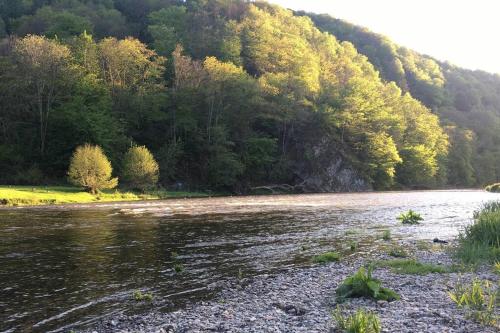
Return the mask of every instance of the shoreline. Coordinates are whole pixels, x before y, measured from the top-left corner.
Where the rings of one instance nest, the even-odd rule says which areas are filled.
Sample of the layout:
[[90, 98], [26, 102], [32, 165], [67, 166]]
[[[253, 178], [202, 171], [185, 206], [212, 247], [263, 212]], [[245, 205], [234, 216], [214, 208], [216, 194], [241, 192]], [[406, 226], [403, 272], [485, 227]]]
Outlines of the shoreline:
[[[240, 280], [221, 281], [215, 288], [220, 290], [212, 300], [196, 302], [176, 311], [163, 313], [154, 310], [145, 314], [128, 316], [121, 314], [102, 320], [89, 329], [77, 332], [92, 333], [137, 332], [337, 332], [331, 314], [337, 305], [335, 301], [335, 290], [343, 280], [369, 261], [391, 258], [384, 254], [378, 254], [373, 257], [361, 258], [302, 268], [294, 268], [274, 274], [267, 274]], [[491, 333], [496, 332], [496, 328], [483, 326], [468, 318], [464, 310], [457, 307], [451, 300], [447, 294], [458, 281], [469, 282], [476, 276], [493, 281], [498, 278], [492, 271], [484, 267], [475, 272], [431, 273], [423, 275], [397, 274], [386, 268], [375, 268], [374, 277], [380, 279], [384, 286], [391, 288], [401, 295], [401, 300], [392, 302], [378, 301], [362, 298], [350, 299], [341, 305], [344, 312], [351, 313], [360, 308], [376, 312], [381, 318], [382, 332], [444, 332]], [[414, 250], [414, 257], [424, 263], [451, 265], [453, 260], [448, 251], [433, 252]], [[448, 243], [445, 249], [453, 245]]]
[[4, 185], [0, 187], [0, 209], [31, 208], [56, 208], [80, 205], [89, 205], [96, 207], [109, 204], [118, 203], [122, 204], [144, 202], [152, 202], [164, 200], [233, 197], [272, 196], [295, 195], [354, 194], [375, 193], [399, 193], [403, 192], [454, 191], [486, 191], [481, 188], [449, 188], [408, 190], [400, 189], [381, 191], [335, 192], [301, 193], [277, 193], [261, 194], [257, 193], [239, 194], [233, 194], [217, 192], [205, 192], [171, 191], [161, 190], [142, 193], [119, 190], [106, 191], [96, 196], [84, 191], [78, 187], [60, 186], [16, 186]]

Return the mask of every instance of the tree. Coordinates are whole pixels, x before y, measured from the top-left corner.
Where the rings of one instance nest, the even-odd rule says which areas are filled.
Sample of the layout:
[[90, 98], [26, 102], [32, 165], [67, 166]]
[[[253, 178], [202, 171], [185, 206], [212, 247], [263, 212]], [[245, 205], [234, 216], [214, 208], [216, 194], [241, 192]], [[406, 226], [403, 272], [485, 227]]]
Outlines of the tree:
[[123, 165], [122, 178], [124, 182], [133, 188], [144, 191], [148, 188], [155, 186], [157, 184], [159, 177], [159, 166], [151, 152], [144, 146], [134, 146], [129, 149], [125, 155]]
[[118, 184], [118, 178], [112, 178], [112, 168], [111, 164], [100, 147], [87, 144], [77, 147], [71, 159], [68, 174], [69, 181], [74, 185], [81, 186], [88, 190], [90, 193], [94, 194], [103, 189], [110, 189], [115, 188]]
[[39, 36], [29, 35], [15, 42], [14, 50], [15, 58], [18, 65], [19, 75], [27, 87], [27, 96], [33, 96], [30, 100], [30, 107], [34, 112], [38, 113], [39, 122], [40, 150], [41, 155], [44, 155], [50, 114], [55, 104], [61, 100], [62, 96], [67, 90], [67, 82], [69, 81], [71, 73], [70, 60], [70, 52], [69, 48], [55, 41]]

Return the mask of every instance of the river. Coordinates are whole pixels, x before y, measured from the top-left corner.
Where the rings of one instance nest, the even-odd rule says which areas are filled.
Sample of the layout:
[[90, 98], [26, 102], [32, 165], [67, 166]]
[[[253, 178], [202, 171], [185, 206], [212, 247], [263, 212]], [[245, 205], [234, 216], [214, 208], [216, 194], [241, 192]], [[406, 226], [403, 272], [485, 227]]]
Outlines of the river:
[[[500, 195], [474, 190], [428, 191], [234, 197], [44, 207], [0, 209], [0, 332], [58, 332], [89, 325], [107, 315], [118, 313], [132, 314], [148, 311], [152, 306], [163, 311], [170, 311], [191, 302], [210, 298], [217, 291], [209, 287], [219, 280], [274, 272], [291, 267], [307, 267], [313, 255], [331, 250], [347, 253], [351, 241], [359, 242], [358, 253], [376, 251], [383, 230], [390, 229], [394, 239], [431, 240], [436, 237], [451, 240], [471, 221], [472, 214], [483, 202], [500, 199]], [[409, 208], [421, 213], [425, 220], [421, 225], [403, 226], [395, 218]], [[154, 303], [136, 302], [131, 295], [136, 289], [154, 294]], [[174, 264], [182, 265], [184, 271], [175, 273]]]

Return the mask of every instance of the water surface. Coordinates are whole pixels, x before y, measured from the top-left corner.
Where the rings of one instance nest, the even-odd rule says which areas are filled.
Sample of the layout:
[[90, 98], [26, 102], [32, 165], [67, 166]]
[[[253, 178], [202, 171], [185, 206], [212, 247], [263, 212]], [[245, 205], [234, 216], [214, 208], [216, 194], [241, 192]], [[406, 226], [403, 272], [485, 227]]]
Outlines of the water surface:
[[[32, 332], [63, 331], [88, 325], [102, 317], [116, 312], [139, 313], [148, 310], [149, 305], [136, 303], [130, 295], [137, 289], [154, 293], [154, 307], [167, 311], [193, 301], [211, 297], [215, 291], [210, 286], [221, 280], [272, 272], [290, 267], [307, 266], [314, 254], [330, 250], [345, 251], [350, 240], [358, 240], [360, 252], [376, 251], [383, 230], [390, 229], [395, 239], [453, 239], [464, 225], [470, 223], [473, 211], [485, 201], [500, 199], [500, 195], [479, 191], [424, 191], [420, 192], [400, 192], [267, 196], [194, 199], [31, 208], [0, 209], [0, 332]], [[403, 226], [394, 218], [400, 213], [409, 209], [420, 212], [426, 220], [419, 226]], [[173, 268], [175, 263], [181, 263], [185, 271], [176, 274]]]

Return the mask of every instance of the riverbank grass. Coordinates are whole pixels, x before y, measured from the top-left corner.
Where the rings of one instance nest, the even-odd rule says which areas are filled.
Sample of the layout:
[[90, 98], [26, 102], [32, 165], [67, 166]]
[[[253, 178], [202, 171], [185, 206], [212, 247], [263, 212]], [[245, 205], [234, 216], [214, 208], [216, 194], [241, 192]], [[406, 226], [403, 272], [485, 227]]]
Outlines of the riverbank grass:
[[205, 193], [189, 192], [173, 192], [160, 190], [142, 193], [114, 190], [106, 190], [94, 195], [78, 187], [64, 186], [45, 186], [41, 187], [37, 186], [0, 186], [0, 205], [9, 206], [24, 206], [47, 205], [79, 203], [107, 202], [124, 201], [147, 200], [186, 197], [200, 197], [209, 196]]
[[367, 311], [363, 309], [358, 309], [354, 314], [346, 316], [342, 313], [339, 307], [332, 313], [333, 318], [337, 324], [337, 326], [342, 332], [349, 333], [381, 333], [381, 323], [378, 315], [372, 312]]
[[459, 245], [456, 251], [456, 255], [466, 264], [475, 265], [482, 263], [492, 264], [500, 261], [500, 202], [491, 202], [484, 205], [481, 210], [474, 213], [474, 223], [466, 227], [464, 231], [459, 237]]
[[425, 275], [431, 273], [447, 273], [457, 270], [453, 267], [449, 267], [447, 266], [422, 263], [413, 259], [394, 259], [390, 260], [385, 260], [379, 261], [375, 264], [379, 267], [386, 267], [390, 268], [394, 273], [403, 274]]
[[315, 263], [323, 264], [331, 262], [335, 262], [340, 260], [340, 254], [336, 252], [327, 252], [322, 254], [314, 256], [312, 260]]

